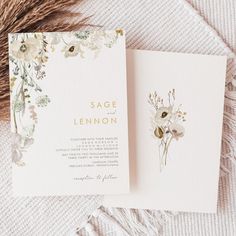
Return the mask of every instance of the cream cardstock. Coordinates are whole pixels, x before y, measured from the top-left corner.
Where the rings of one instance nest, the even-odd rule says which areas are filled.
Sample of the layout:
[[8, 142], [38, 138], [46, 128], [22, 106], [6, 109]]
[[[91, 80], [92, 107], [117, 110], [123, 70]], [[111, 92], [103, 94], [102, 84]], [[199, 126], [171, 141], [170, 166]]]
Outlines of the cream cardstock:
[[35, 33], [9, 34], [10, 66], [11, 103], [11, 127], [14, 134], [13, 149], [13, 167], [12, 171], [13, 181], [13, 192], [15, 196], [38, 196], [88, 194], [120, 194], [129, 192], [128, 139], [127, 97], [126, 74], [125, 36], [121, 29], [116, 31], [84, 31], [69, 33]]
[[106, 196], [104, 202], [105, 207], [117, 207], [151, 209], [193, 212], [206, 212], [211, 213], [216, 212], [221, 148], [221, 140], [223, 116], [224, 90], [226, 67], [226, 57], [182, 54], [135, 50], [127, 50], [129, 117], [130, 180], [131, 193], [126, 195]]

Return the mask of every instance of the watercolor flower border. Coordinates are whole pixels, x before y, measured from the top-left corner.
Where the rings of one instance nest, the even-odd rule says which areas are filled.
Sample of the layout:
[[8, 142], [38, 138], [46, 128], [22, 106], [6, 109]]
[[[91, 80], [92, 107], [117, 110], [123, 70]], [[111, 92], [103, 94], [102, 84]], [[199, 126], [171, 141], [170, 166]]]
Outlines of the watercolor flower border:
[[9, 53], [10, 75], [11, 108], [12, 128], [14, 135], [12, 146], [12, 161], [18, 166], [23, 166], [26, 164], [23, 160], [23, 152], [34, 143], [34, 134], [38, 119], [38, 114], [37, 110], [48, 106], [50, 102], [50, 98], [42, 89], [40, 85], [45, 78], [46, 77], [45, 68], [49, 56], [49, 52], [54, 52], [60, 45], [64, 45], [60, 49], [66, 58], [78, 56], [84, 58], [87, 51], [93, 51], [95, 59], [103, 47], [111, 48], [116, 43], [119, 36], [123, 36], [123, 30], [119, 29], [114, 31], [88, 31], [49, 33], [18, 33], [9, 35]]
[[148, 102], [154, 109], [154, 113], [152, 112], [151, 122], [152, 124], [152, 129], [154, 137], [158, 142], [158, 152], [160, 164], [160, 172], [167, 164], [168, 155], [170, 146], [173, 140], [177, 141], [184, 136], [185, 130], [183, 124], [186, 120], [187, 113], [182, 110], [182, 103], [178, 106], [175, 105], [175, 89], [173, 89], [168, 92], [168, 101], [166, 104], [164, 101], [156, 92], [150, 93], [148, 98]]

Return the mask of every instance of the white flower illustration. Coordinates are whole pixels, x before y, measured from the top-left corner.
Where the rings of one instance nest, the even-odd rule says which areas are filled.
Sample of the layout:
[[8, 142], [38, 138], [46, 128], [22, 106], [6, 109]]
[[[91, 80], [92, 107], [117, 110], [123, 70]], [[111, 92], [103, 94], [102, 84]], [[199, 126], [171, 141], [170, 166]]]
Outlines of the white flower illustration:
[[168, 107], [161, 107], [156, 111], [155, 120], [158, 126], [160, 126], [164, 125], [164, 123], [170, 119], [172, 112], [172, 107], [170, 106]]
[[185, 130], [183, 126], [177, 123], [172, 123], [171, 125], [170, 123], [169, 130], [171, 133], [174, 139], [175, 138], [177, 140], [181, 137], [185, 136], [184, 135]]
[[11, 45], [11, 54], [16, 58], [20, 60], [26, 61], [28, 62], [34, 60], [38, 54], [41, 47], [41, 42], [39, 39], [33, 38], [28, 38], [24, 40], [15, 40]]
[[34, 141], [33, 138], [25, 137], [23, 137], [19, 134], [15, 133], [13, 137], [12, 144], [12, 161], [18, 165], [19, 166], [24, 166], [25, 164], [22, 160], [23, 156], [22, 151], [27, 148], [31, 145], [32, 145]]
[[81, 48], [80, 50], [80, 45], [78, 41], [73, 41], [71, 42], [63, 48], [64, 56], [67, 57], [72, 57], [77, 56], [80, 52], [81, 56], [83, 56], [82, 53]]

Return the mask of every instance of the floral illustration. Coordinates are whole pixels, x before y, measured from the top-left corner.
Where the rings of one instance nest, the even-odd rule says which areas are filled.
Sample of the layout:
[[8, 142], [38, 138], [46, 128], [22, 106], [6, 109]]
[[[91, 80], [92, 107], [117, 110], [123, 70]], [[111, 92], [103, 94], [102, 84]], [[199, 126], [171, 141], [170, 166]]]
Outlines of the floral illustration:
[[154, 108], [154, 112], [151, 119], [153, 132], [155, 138], [158, 142], [158, 151], [160, 163], [160, 171], [162, 171], [167, 162], [169, 150], [172, 141], [177, 141], [184, 136], [185, 130], [183, 124], [186, 120], [185, 117], [187, 112], [183, 112], [181, 108], [182, 106], [181, 104], [178, 106], [175, 105], [175, 91], [174, 89], [168, 92], [168, 101], [166, 104], [160, 96], [158, 96], [157, 92], [151, 93], [149, 95], [148, 101], [150, 105]]
[[103, 47], [111, 48], [116, 42], [119, 36], [123, 35], [123, 30], [117, 30], [115, 31], [85, 31], [61, 33], [28, 33], [10, 34], [9, 39], [10, 80], [11, 100], [11, 108], [12, 130], [14, 133], [13, 150], [12, 161], [19, 166], [25, 165], [22, 153], [34, 143], [34, 136], [35, 128], [38, 122], [38, 109], [45, 109], [51, 102], [50, 96], [46, 94], [42, 87], [42, 82], [46, 77], [45, 67], [47, 62], [49, 59], [49, 54], [57, 50], [61, 51], [65, 58], [79, 56], [83, 59], [88, 51], [92, 52], [96, 58]]

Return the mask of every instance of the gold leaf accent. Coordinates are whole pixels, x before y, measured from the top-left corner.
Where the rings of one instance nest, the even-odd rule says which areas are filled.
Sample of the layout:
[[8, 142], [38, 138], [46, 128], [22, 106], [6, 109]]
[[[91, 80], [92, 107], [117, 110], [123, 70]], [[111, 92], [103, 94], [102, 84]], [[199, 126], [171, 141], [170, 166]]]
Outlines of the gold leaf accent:
[[123, 30], [121, 29], [116, 29], [116, 33], [121, 35], [122, 37], [123, 35]]
[[154, 135], [158, 138], [160, 139], [163, 138], [164, 134], [163, 130], [159, 127], [157, 127], [154, 131]]

